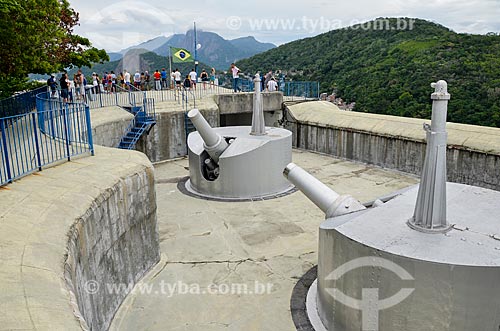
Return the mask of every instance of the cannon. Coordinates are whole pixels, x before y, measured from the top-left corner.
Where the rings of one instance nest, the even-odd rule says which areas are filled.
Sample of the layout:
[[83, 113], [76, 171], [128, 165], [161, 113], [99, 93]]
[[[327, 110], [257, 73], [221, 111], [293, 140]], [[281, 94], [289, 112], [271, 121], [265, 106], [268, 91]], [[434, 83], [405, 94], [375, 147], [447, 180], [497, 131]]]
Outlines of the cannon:
[[203, 163], [203, 171], [205, 178], [211, 181], [215, 180], [219, 175], [219, 166], [218, 164], [220, 155], [226, 150], [229, 145], [227, 141], [216, 132], [209, 124], [198, 109], [193, 109], [188, 113], [188, 117], [191, 121], [199, 133], [203, 141], [203, 147], [209, 156], [208, 158], [204, 158]]
[[324, 212], [327, 218], [339, 216], [361, 210], [366, 209], [360, 202], [349, 195], [339, 195], [324, 184], [294, 163], [289, 163], [283, 171], [284, 176], [302, 192], [317, 206]]
[[197, 108], [193, 109], [186, 114], [197, 130], [188, 136], [188, 146], [190, 178], [186, 181], [185, 188], [191, 193], [195, 195], [218, 200], [243, 200], [269, 198], [293, 191], [293, 187], [282, 175], [283, 168], [291, 161], [292, 141], [292, 135], [290, 131], [280, 128], [265, 128], [262, 120], [258, 129], [248, 126], [239, 126], [212, 128]]
[[447, 140], [446, 125], [447, 105], [450, 98], [445, 80], [431, 84], [435, 91], [430, 95], [433, 101], [431, 125], [425, 124], [427, 143], [426, 155], [420, 184], [382, 198], [386, 203], [375, 203], [366, 208], [350, 196], [340, 196], [299, 167], [291, 163], [286, 166], [283, 173], [287, 178], [326, 214], [326, 219], [319, 227], [317, 279], [307, 297], [309, 320], [314, 321], [316, 330], [365, 330], [404, 331], [435, 330], [446, 331], [497, 330], [500, 323], [500, 280], [499, 236], [495, 232], [499, 228], [500, 192], [462, 184], [446, 182], [446, 160]]

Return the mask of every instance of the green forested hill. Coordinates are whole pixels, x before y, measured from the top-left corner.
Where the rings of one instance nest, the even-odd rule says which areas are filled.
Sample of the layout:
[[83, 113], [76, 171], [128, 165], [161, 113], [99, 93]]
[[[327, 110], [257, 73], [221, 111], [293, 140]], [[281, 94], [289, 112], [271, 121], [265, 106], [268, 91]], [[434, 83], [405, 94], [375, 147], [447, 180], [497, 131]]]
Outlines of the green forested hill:
[[[356, 102], [356, 111], [377, 113], [411, 117], [428, 118], [431, 110], [430, 93], [430, 83], [440, 79], [447, 80], [452, 97], [449, 107], [448, 121], [488, 126], [500, 127], [500, 36], [494, 34], [488, 35], [458, 34], [440, 25], [422, 20], [415, 20], [411, 30], [384, 29], [354, 27], [332, 31], [312, 38], [298, 40], [238, 62], [238, 67], [246, 72], [281, 70], [287, 72], [288, 79], [321, 81], [322, 92], [334, 92], [348, 102]], [[390, 19], [391, 27], [397, 27], [396, 19]], [[384, 26], [372, 23], [372, 27]]]

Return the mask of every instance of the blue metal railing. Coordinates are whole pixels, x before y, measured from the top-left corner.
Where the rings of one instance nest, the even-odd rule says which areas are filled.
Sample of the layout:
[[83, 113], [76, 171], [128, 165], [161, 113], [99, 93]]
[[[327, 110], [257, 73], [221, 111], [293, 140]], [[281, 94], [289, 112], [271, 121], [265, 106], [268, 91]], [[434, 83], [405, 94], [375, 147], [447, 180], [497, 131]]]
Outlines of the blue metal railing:
[[280, 84], [280, 89], [286, 97], [309, 99], [319, 99], [320, 92], [320, 86], [319, 82], [310, 82], [304, 81], [296, 82], [290, 81], [284, 83], [284, 85]]
[[66, 103], [60, 102], [56, 99], [51, 99], [47, 92], [36, 95], [36, 105], [37, 111], [24, 114], [0, 118], [0, 185], [3, 185], [49, 165], [60, 161], [69, 160], [77, 155], [94, 154], [89, 109], [84, 103]]
[[36, 95], [42, 92], [47, 91], [47, 86], [42, 86], [42, 87], [13, 96], [6, 99], [0, 100], [0, 118], [24, 114], [28, 113], [34, 110], [36, 106]]

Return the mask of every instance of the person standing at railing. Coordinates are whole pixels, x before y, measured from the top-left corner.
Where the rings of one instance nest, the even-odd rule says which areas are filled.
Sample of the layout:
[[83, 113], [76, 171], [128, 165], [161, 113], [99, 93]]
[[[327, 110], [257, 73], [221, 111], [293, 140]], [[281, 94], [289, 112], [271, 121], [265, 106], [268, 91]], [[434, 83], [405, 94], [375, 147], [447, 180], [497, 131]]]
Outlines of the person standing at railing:
[[278, 85], [274, 77], [271, 77], [267, 84], [267, 89], [269, 92], [273, 92], [277, 91], [278, 87]]
[[213, 68], [211, 69], [210, 78], [210, 82], [211, 88], [214, 88], [215, 84], [216, 73], [215, 68]]
[[161, 89], [167, 89], [167, 73], [165, 69], [166, 68], [162, 68], [161, 73]]
[[190, 90], [192, 85], [191, 85], [192, 83], [189, 73], [184, 80], [183, 85], [186, 90]]
[[68, 86], [68, 97], [70, 102], [72, 102], [74, 101], [74, 97], [76, 93], [75, 90], [75, 84], [74, 79], [69, 79], [69, 76], [67, 76]]
[[130, 81], [131, 77], [129, 72], [126, 70], [124, 70], [124, 77], [125, 87], [128, 91], [130, 88]]
[[203, 89], [206, 90], [206, 84], [209, 80], [208, 73], [204, 70], [206, 69], [203, 69], [200, 76], [201, 80], [203, 84]]
[[123, 73], [120, 72], [118, 79], [119, 85], [122, 89], [125, 89], [125, 82]]
[[68, 82], [68, 77], [66, 72], [64, 72], [61, 77], [59, 83], [61, 90], [61, 97], [63, 100], [63, 102], [67, 102], [68, 100], [68, 87], [69, 89]]
[[146, 69], [145, 74], [145, 90], [150, 90], [150, 85], [151, 77], [148, 71]]
[[239, 76], [240, 70], [233, 62], [230, 69], [232, 74], [233, 80], [233, 91], [236, 92], [241, 91], [240, 87], [238, 86], [239, 82]]
[[99, 77], [96, 72], [93, 72], [92, 77], [92, 79], [93, 93], [96, 94], [100, 92], [99, 88], [99, 84], [100, 80]]
[[182, 80], [182, 76], [178, 69], [175, 69], [174, 75], [177, 88], [181, 88]]
[[194, 67], [189, 74], [189, 75], [191, 82], [191, 87], [195, 90], [196, 90], [197, 78], [197, 74], [195, 70], [194, 71]]
[[57, 87], [58, 85], [54, 74], [51, 74], [50, 78], [47, 80], [47, 84], [49, 87], [51, 91], [51, 98], [56, 98]]
[[161, 90], [161, 75], [159, 71], [160, 70], [156, 70], [154, 74], [153, 74], [155, 82], [155, 90]]
[[141, 76], [138, 70], [137, 70], [135, 74], [134, 75], [134, 86], [136, 89], [140, 89]]

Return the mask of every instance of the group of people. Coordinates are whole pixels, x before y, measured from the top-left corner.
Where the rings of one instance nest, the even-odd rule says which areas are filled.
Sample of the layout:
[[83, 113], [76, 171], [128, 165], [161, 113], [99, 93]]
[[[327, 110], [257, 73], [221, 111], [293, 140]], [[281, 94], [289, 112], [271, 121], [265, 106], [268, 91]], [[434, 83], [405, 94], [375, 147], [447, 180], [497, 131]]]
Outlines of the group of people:
[[[264, 76], [261, 75], [261, 91], [265, 91], [272, 92], [278, 91], [279, 85], [274, 76], [272, 70]], [[230, 69], [231, 74], [233, 79], [232, 82], [233, 92], [240, 92], [241, 88], [239, 83], [240, 79], [239, 76], [241, 72], [239, 68], [232, 62]]]
[[[198, 82], [198, 75], [194, 68], [183, 78], [183, 76], [177, 68], [171, 73], [171, 77], [172, 87], [175, 83], [176, 88], [184, 88], [190, 90], [195, 90]], [[202, 83], [203, 89], [206, 89], [208, 84], [210, 88], [214, 88], [216, 76], [215, 72], [215, 68], [211, 68], [210, 76], [204, 68], [200, 74], [201, 83]]]
[[79, 71], [73, 75], [73, 79], [69, 79], [68, 72], [64, 71], [60, 78], [58, 83], [55, 73], [54, 75], [53, 73], [47, 81], [47, 84], [50, 89], [51, 98], [57, 98], [57, 88], [60, 87], [60, 98], [65, 102], [77, 100], [85, 100], [85, 89], [87, 85], [87, 81], [81, 70], [77, 70]]

